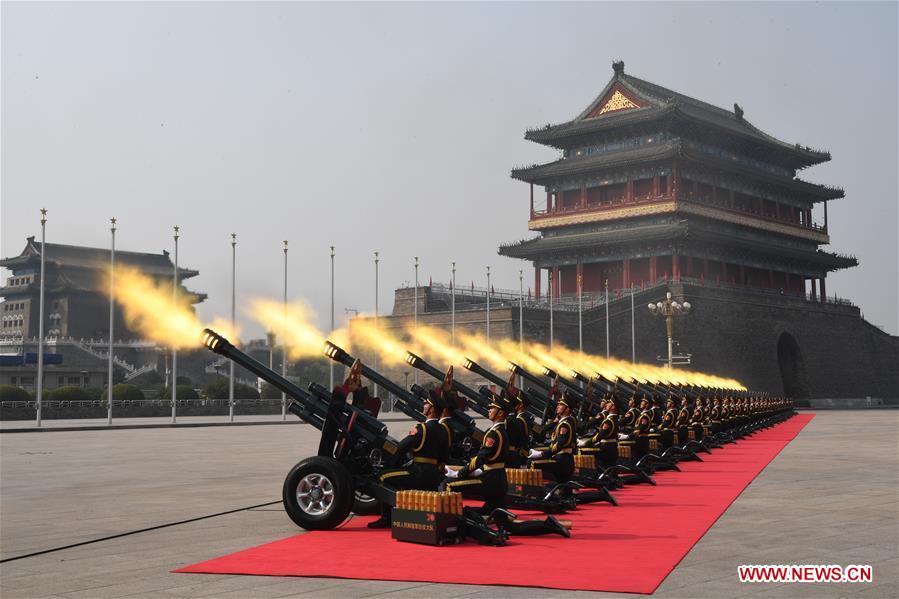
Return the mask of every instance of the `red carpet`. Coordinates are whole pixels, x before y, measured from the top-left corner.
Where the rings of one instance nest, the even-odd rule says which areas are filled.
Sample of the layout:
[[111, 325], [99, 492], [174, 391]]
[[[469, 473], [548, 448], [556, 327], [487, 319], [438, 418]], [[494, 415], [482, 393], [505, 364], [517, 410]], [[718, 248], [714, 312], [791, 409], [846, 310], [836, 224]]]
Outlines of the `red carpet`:
[[369, 518], [355, 518], [339, 530], [298, 535], [177, 570], [192, 573], [334, 577], [362, 579], [540, 587], [559, 589], [651, 593], [748, 485], [814, 416], [800, 413], [789, 420], [749, 438], [702, 455], [704, 462], [681, 462], [682, 472], [659, 472], [654, 477], [659, 485], [632, 485], [615, 492], [619, 508], [604, 503], [587, 505], [561, 517], [575, 521], [571, 539], [553, 536], [513, 538], [506, 547], [486, 547], [470, 543], [440, 548], [393, 541], [387, 531], [366, 529]]

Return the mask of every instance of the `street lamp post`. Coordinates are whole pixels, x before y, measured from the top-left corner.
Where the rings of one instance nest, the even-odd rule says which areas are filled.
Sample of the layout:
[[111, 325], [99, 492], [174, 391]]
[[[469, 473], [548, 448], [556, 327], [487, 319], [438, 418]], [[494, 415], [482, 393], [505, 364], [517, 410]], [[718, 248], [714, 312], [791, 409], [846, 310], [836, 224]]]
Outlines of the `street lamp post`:
[[45, 277], [46, 235], [45, 236], [47, 217], [47, 210], [42, 208], [40, 221], [42, 234], [41, 245], [40, 277], [39, 298], [38, 333], [37, 379], [36, 396], [36, 426], [41, 427], [42, 407], [43, 381], [43, 355], [44, 331]]
[[[522, 355], [524, 352], [523, 320], [523, 302], [524, 298], [523, 289], [523, 270], [519, 270], [520, 291], [519, 302], [519, 350]], [[523, 376], [519, 375], [519, 387], [523, 389]]]
[[115, 245], [116, 219], [116, 218], [109, 219], [111, 223], [111, 243], [110, 266], [110, 291], [109, 322], [108, 374], [107, 391], [107, 424], [112, 425], [113, 401], [113, 350], [114, 328], [114, 288]]
[[688, 302], [680, 303], [676, 301], [672, 300], [672, 293], [668, 292], [664, 301], [647, 304], [651, 314], [665, 317], [666, 322], [667, 342], [668, 354], [667, 365], [669, 369], [673, 367], [673, 317], [688, 314], [692, 305]]

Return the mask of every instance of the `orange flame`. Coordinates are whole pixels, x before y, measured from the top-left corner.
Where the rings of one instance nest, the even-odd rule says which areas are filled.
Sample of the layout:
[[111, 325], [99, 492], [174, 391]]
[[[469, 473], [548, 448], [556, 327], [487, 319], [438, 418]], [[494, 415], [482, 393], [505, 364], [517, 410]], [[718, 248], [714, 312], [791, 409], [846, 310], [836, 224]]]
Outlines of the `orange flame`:
[[[158, 281], [137, 269], [125, 266], [120, 266], [115, 268], [114, 285], [115, 300], [122, 308], [125, 320], [129, 328], [139, 332], [147, 338], [177, 349], [201, 347], [201, 334], [204, 327], [208, 326], [236, 342], [237, 332], [231, 327], [230, 322], [217, 318], [205, 325], [195, 314], [191, 304], [191, 295], [180, 292], [176, 300], [173, 296], [173, 283], [166, 280]], [[107, 269], [101, 289], [105, 293], [109, 291], [109, 270]]]

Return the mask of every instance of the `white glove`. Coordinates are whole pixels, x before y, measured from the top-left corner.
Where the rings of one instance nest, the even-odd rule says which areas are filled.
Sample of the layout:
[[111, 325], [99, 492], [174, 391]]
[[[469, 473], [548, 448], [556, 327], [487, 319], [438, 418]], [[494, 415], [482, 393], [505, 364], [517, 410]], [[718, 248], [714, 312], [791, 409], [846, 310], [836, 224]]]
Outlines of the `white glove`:
[[627, 435], [623, 433], [619, 433], [618, 436], [618, 440], [624, 440], [628, 439], [628, 435]]
[[445, 473], [447, 478], [454, 479], [458, 478], [459, 474], [458, 470], [456, 470], [452, 469], [447, 466], [445, 466]]
[[484, 471], [480, 468], [476, 468], [478, 469], [473, 470], [470, 474], [475, 477], [480, 476], [483, 472]]
[[528, 454], [528, 459], [535, 459], [541, 457], [544, 453], [540, 451], [535, 449], [531, 449], [529, 455]]
[[584, 439], [580, 439], [576, 442], [578, 447], [583, 447], [587, 445], [589, 441], [589, 439], [585, 438]]

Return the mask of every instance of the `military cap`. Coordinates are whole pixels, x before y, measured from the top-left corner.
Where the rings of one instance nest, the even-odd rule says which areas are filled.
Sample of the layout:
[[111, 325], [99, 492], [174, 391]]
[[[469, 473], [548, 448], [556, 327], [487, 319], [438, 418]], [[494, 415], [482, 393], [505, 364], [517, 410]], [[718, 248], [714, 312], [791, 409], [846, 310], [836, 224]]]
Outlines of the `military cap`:
[[570, 391], [566, 390], [562, 394], [561, 398], [559, 399], [559, 403], [563, 404], [573, 411], [577, 409], [578, 403], [576, 398]]
[[510, 402], [504, 397], [495, 393], [492, 393], [488, 404], [488, 408], [494, 407], [499, 409], [503, 411], [507, 414], [512, 413], [512, 406]]
[[440, 410], [444, 409], [446, 407], [446, 403], [440, 393], [433, 389], [429, 390], [427, 398], [426, 397], [425, 402], [433, 406], [435, 409]]

